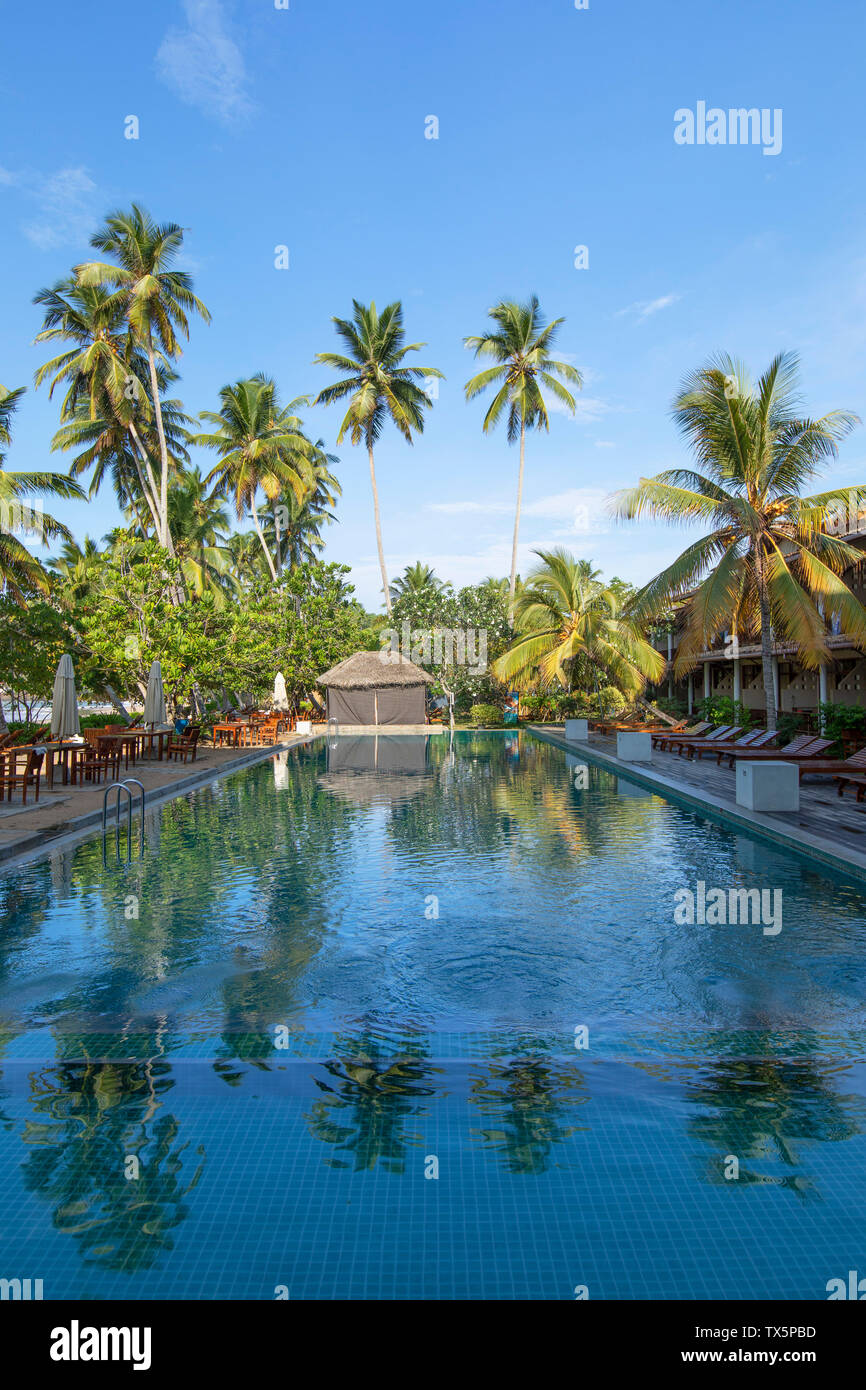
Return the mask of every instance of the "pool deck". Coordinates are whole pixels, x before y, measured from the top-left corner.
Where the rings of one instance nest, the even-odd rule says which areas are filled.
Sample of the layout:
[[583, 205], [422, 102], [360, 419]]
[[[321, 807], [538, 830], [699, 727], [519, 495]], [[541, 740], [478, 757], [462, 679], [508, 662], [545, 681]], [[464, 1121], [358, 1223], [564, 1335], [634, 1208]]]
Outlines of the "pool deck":
[[652, 763], [627, 763], [616, 757], [616, 737], [591, 733], [589, 743], [566, 740], [563, 726], [530, 725], [529, 732], [573, 755], [579, 762], [582, 756], [664, 797], [686, 803], [712, 818], [745, 830], [777, 845], [786, 846], [839, 872], [866, 881], [866, 803], [858, 804], [850, 792], [840, 799], [833, 777], [816, 775], [800, 782], [800, 812], [785, 814], [764, 814], [750, 811], [736, 804], [735, 773], [730, 768], [717, 766], [715, 759], [688, 760], [678, 755], [654, 750]]
[[[5, 867], [11, 861], [37, 854], [46, 846], [71, 841], [88, 834], [101, 825], [105, 784], [57, 785], [51, 793], [43, 779], [38, 802], [33, 801], [31, 789], [26, 805], [22, 806], [19, 793], [12, 802], [0, 801], [0, 867]], [[137, 778], [144, 787], [147, 807], [186, 792], [215, 779], [272, 757], [276, 751], [305, 744], [322, 735], [322, 726], [315, 726], [311, 736], [291, 735], [273, 745], [236, 750], [199, 744], [195, 762], [139, 760], [127, 770], [121, 769], [120, 779]]]

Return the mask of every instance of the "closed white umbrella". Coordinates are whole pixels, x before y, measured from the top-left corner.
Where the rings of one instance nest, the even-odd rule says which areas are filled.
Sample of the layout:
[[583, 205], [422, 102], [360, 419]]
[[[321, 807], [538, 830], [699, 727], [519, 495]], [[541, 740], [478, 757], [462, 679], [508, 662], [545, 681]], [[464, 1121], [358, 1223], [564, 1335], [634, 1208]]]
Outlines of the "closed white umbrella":
[[273, 693], [273, 706], [278, 709], [286, 709], [288, 705], [287, 690], [284, 676], [282, 672], [278, 672], [275, 679]]
[[160, 726], [165, 724], [166, 720], [165, 701], [160, 661], [154, 660], [149, 673], [142, 724], [150, 726]]
[[72, 659], [68, 654], [64, 654], [60, 659], [55, 677], [52, 702], [51, 733], [53, 739], [67, 739], [80, 735], [80, 727]]

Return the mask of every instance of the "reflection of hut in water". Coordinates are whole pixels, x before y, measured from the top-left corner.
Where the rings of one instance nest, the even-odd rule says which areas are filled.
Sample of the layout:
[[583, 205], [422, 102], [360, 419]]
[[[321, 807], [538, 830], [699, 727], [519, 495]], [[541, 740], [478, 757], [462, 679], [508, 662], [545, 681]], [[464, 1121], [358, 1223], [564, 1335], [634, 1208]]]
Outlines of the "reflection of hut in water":
[[327, 715], [342, 724], [364, 726], [426, 724], [426, 686], [433, 682], [430, 674], [407, 660], [398, 652], [375, 652], [363, 651], [354, 654], [321, 676], [318, 683], [327, 690]]
[[333, 795], [358, 804], [366, 804], [376, 801], [394, 802], [407, 800], [424, 790], [433, 781], [428, 759], [427, 737], [414, 735], [339, 736], [327, 748], [327, 769], [319, 778], [319, 785]]

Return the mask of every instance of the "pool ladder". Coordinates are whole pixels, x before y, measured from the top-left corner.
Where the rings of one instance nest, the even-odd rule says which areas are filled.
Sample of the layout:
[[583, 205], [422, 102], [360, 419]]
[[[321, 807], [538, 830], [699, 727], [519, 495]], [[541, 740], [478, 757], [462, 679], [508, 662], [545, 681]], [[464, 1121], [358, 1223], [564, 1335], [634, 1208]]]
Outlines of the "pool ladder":
[[334, 749], [337, 747], [337, 741], [339, 733], [339, 724], [337, 718], [333, 716], [328, 719], [327, 728], [327, 739], [329, 748]]
[[121, 782], [114, 782], [105, 789], [103, 800], [102, 827], [103, 837], [103, 864], [107, 861], [106, 848], [109, 809], [108, 800], [111, 793], [116, 790], [116, 799], [114, 803], [115, 821], [115, 845], [117, 862], [121, 860], [120, 846], [121, 794], [126, 792], [127, 828], [127, 843], [126, 862], [131, 863], [133, 794], [130, 787], [138, 787], [140, 795], [140, 810], [139, 859], [144, 853], [144, 824], [145, 790], [142, 783], [138, 779], [128, 778]]

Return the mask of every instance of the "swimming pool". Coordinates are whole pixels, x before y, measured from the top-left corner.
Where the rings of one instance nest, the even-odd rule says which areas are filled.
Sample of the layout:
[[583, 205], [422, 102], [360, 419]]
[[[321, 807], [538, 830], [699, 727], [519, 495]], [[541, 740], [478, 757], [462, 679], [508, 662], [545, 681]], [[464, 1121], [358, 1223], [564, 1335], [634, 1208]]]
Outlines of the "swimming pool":
[[[521, 733], [346, 739], [290, 751], [147, 812], [144, 858], [104, 864], [101, 836], [3, 873], [0, 892], [0, 1277], [42, 1279], [45, 1298], [530, 1298], [823, 1299], [828, 1281], [866, 1267], [866, 1005], [866, 900], [858, 887], [667, 801]], [[677, 923], [675, 894], [700, 884], [783, 892], [783, 927]]]

